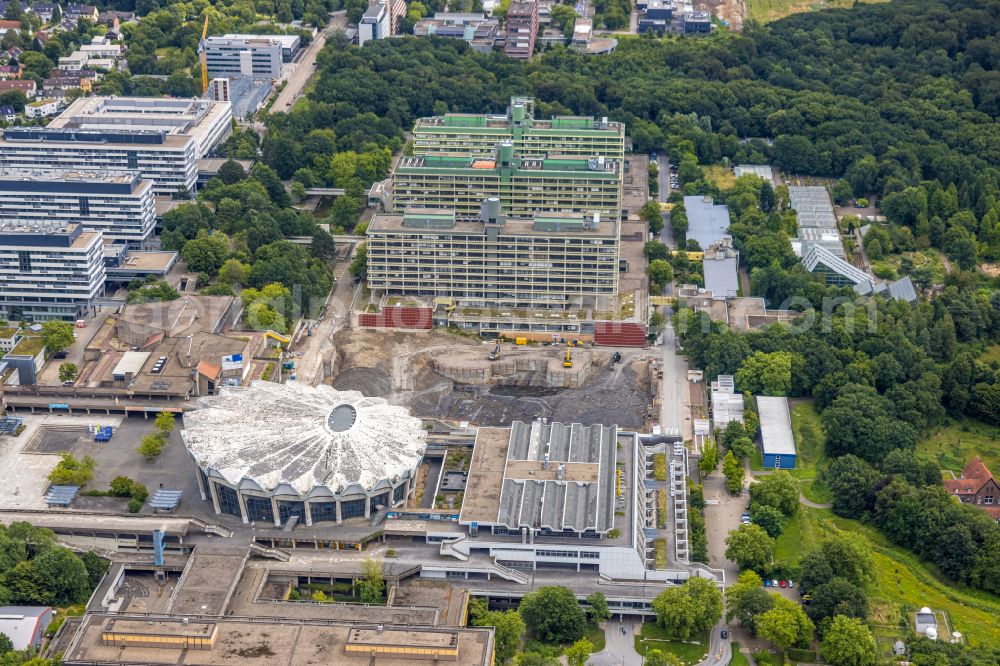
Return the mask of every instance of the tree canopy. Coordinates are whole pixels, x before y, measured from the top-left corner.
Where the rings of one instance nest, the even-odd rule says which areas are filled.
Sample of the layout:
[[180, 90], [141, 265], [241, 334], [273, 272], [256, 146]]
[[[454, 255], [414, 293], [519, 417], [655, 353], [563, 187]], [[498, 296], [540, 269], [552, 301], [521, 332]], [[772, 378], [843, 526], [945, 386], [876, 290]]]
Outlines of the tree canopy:
[[518, 608], [519, 613], [534, 636], [540, 640], [553, 643], [572, 643], [583, 637], [586, 627], [586, 616], [572, 591], [562, 586], [546, 586], [524, 596]]

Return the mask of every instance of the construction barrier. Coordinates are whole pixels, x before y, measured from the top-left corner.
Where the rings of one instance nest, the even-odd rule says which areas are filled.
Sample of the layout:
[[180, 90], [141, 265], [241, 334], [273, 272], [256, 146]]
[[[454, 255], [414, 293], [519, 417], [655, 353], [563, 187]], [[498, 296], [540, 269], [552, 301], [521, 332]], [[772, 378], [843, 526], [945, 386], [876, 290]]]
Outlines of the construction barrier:
[[644, 347], [646, 343], [646, 326], [638, 323], [608, 322], [595, 322], [594, 345], [621, 347]]
[[359, 313], [358, 318], [359, 327], [367, 328], [393, 328], [417, 330], [430, 330], [432, 326], [432, 308], [422, 308], [397, 306], [384, 308], [380, 313]]

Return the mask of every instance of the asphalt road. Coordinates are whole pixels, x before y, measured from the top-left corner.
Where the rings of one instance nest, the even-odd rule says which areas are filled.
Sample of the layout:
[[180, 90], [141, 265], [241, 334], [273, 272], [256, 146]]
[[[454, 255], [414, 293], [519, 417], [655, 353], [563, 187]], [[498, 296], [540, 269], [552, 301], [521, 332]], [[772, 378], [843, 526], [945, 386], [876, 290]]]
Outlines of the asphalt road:
[[[641, 656], [635, 652], [634, 643], [634, 637], [638, 632], [641, 624], [637, 618], [628, 618], [623, 621], [614, 618], [607, 622], [605, 630], [606, 642], [604, 650], [593, 654], [587, 662], [588, 666], [642, 666], [643, 660]], [[623, 626], [626, 632], [620, 631]]]
[[347, 22], [346, 11], [334, 12], [333, 17], [327, 27], [317, 34], [286, 79], [287, 83], [270, 109], [274, 112], [287, 112], [298, 98], [315, 69], [316, 58], [324, 45], [327, 38], [334, 30], [346, 28]]
[[[693, 437], [691, 420], [688, 407], [687, 360], [676, 352], [676, 337], [672, 322], [672, 314], [666, 313], [667, 320], [663, 335], [663, 365], [662, 398], [660, 420], [661, 427], [679, 432], [686, 440]], [[663, 310], [670, 310], [666, 306]]]
[[[658, 182], [659, 188], [658, 201], [662, 203], [666, 202], [671, 192], [669, 180], [668, 156], [663, 150], [657, 153], [658, 159]], [[670, 248], [674, 248], [674, 242], [670, 222], [670, 214], [666, 212], [663, 213], [664, 223], [664, 227], [661, 233], [661, 241]]]
[[[303, 325], [311, 328], [313, 335], [302, 337], [292, 345], [293, 351], [303, 353], [296, 361], [297, 381], [313, 385], [321, 383], [324, 377], [323, 363], [331, 354], [333, 350], [332, 338], [335, 333], [349, 324], [350, 318], [350, 310], [356, 287], [347, 269], [349, 260], [338, 265], [334, 275], [336, 282], [326, 302], [323, 316], [319, 319], [306, 319]], [[351, 251], [352, 257], [356, 246]]]
[[728, 666], [732, 656], [732, 645], [730, 639], [721, 639], [721, 631], [727, 627], [721, 623], [712, 628], [710, 638], [710, 647], [709, 652], [705, 659], [700, 666]]

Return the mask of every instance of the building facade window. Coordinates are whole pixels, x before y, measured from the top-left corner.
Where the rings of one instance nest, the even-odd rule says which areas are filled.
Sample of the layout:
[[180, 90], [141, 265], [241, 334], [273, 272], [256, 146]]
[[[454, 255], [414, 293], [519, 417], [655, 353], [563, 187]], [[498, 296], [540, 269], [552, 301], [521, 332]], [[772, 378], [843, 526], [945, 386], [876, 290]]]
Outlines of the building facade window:
[[279, 516], [282, 524], [284, 524], [293, 516], [298, 516], [300, 521], [304, 521], [305, 515], [304, 503], [300, 501], [278, 501]]
[[336, 511], [336, 502], [310, 502], [310, 509], [312, 517], [312, 522], [335, 522], [337, 518]]
[[247, 509], [248, 519], [251, 521], [274, 521], [274, 516], [272, 504], [270, 498], [265, 498], [250, 496], [245, 496], [245, 502]]
[[341, 504], [341, 516], [343, 520], [350, 518], [357, 517], [365, 515], [365, 509], [366, 499], [357, 499], [359, 500], [343, 501]]
[[220, 512], [242, 518], [242, 516], [236, 491], [227, 486], [217, 483], [215, 486], [219, 502]]

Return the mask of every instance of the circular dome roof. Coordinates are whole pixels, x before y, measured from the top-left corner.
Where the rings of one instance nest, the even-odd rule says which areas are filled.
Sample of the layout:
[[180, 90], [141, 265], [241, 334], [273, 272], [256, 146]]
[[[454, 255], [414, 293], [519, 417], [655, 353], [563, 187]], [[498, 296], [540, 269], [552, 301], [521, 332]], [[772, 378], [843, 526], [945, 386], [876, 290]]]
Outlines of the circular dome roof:
[[338, 494], [354, 483], [369, 491], [382, 480], [397, 478], [417, 466], [426, 448], [426, 434], [420, 419], [411, 416], [406, 408], [389, 405], [383, 398], [369, 398], [356, 391], [338, 391], [328, 386], [311, 387], [293, 382], [286, 384], [256, 381], [247, 387], [224, 387], [218, 395], [200, 398], [197, 409], [184, 415], [182, 436], [187, 447], [200, 466], [214, 470], [235, 487], [246, 478], [267, 491], [287, 482], [301, 495], [307, 495], [318, 485]]

